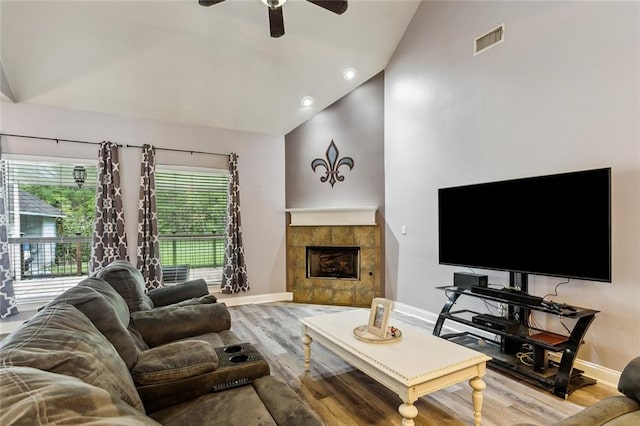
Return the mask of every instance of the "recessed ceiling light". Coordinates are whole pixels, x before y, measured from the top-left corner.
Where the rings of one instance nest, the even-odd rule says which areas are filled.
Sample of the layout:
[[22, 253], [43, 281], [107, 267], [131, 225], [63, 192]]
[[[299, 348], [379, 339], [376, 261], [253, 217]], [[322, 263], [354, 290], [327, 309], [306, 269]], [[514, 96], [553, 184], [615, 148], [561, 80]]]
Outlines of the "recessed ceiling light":
[[343, 73], [343, 76], [345, 80], [351, 80], [355, 77], [356, 73], [356, 71], [354, 68], [350, 67], [350, 68], [345, 69]]
[[313, 97], [309, 96], [304, 96], [301, 100], [301, 105], [304, 107], [308, 107], [312, 106], [314, 101]]

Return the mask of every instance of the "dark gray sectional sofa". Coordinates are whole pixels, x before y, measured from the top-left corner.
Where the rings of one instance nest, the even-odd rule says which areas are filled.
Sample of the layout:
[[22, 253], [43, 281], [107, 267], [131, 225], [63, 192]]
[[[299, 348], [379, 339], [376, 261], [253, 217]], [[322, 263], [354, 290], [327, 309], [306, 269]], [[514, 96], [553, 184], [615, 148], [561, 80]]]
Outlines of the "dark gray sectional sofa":
[[217, 302], [201, 279], [144, 293], [143, 277], [129, 262], [117, 261], [60, 295], [0, 343], [0, 424], [58, 424], [134, 425], [143, 424], [187, 425], [322, 425], [322, 421], [285, 383], [270, 374], [269, 365], [252, 344], [240, 341], [231, 329], [230, 315], [225, 305]]

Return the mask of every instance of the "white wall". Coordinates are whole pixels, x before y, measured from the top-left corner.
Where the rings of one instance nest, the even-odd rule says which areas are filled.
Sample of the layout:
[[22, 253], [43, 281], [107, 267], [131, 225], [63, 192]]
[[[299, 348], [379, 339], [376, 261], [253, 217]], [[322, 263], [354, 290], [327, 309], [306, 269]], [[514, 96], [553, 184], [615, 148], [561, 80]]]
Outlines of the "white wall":
[[[171, 148], [228, 154], [237, 151], [239, 158], [242, 220], [248, 271], [251, 288], [249, 294], [284, 293], [286, 285], [285, 275], [284, 156], [284, 137], [199, 126], [184, 125], [91, 112], [35, 105], [1, 103], [0, 128], [3, 133], [20, 134], [77, 140], [97, 141], [110, 140], [119, 144], [141, 145], [148, 142], [158, 148]], [[121, 148], [121, 158], [123, 195], [125, 199], [125, 217], [130, 257], [135, 263], [135, 248], [137, 241], [137, 206], [141, 150], [137, 148]], [[84, 145], [71, 143], [2, 137], [2, 152], [73, 158], [97, 158], [97, 145]], [[226, 169], [227, 157], [173, 152], [158, 150], [156, 163], [209, 167]]]
[[[437, 189], [441, 187], [601, 167], [612, 167], [613, 282], [609, 284], [574, 280], [558, 289], [556, 300], [600, 310], [578, 357], [618, 371], [633, 357], [640, 354], [640, 170], [640, 3], [634, 2], [422, 2], [385, 72], [385, 135], [387, 296], [437, 313], [446, 299], [434, 286], [451, 284], [453, 272], [460, 269], [438, 265], [437, 234]], [[473, 39], [503, 22], [507, 24], [505, 42], [476, 57], [472, 56]], [[543, 296], [551, 292], [561, 279], [530, 276], [530, 292]], [[489, 272], [490, 281], [501, 285], [509, 281], [505, 272]], [[563, 331], [558, 319], [547, 318], [548, 326]], [[502, 209], [513, 206], [481, 206], [481, 208]], [[401, 225], [407, 225], [408, 235], [400, 234]]]

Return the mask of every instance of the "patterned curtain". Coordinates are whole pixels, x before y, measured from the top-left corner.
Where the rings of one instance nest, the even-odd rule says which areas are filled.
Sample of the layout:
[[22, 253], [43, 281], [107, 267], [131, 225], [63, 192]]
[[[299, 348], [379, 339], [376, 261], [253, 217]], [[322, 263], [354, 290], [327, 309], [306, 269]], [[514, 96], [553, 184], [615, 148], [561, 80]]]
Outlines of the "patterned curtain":
[[225, 257], [221, 293], [235, 293], [241, 291], [246, 291], [250, 289], [247, 277], [247, 272], [244, 249], [242, 239], [242, 233], [240, 209], [240, 201], [238, 171], [237, 154], [231, 152], [229, 162], [229, 172], [227, 208], [226, 210], [227, 218]]
[[118, 145], [112, 142], [102, 142], [99, 147], [97, 189], [95, 218], [90, 267], [90, 272], [94, 272], [116, 260], [129, 260], [127, 249], [122, 194], [120, 183], [120, 173], [118, 153]]
[[9, 253], [9, 249], [7, 229], [8, 219], [6, 205], [6, 189], [4, 183], [4, 165], [2, 165], [0, 171], [0, 276], [1, 280], [0, 285], [0, 318], [5, 318], [18, 313], [18, 310], [13, 285]]
[[142, 149], [142, 155], [140, 185], [138, 216], [137, 269], [141, 271], [145, 279], [147, 290], [155, 289], [162, 287], [162, 271], [160, 262], [159, 245], [159, 237], [156, 205], [155, 182], [155, 151], [152, 146], [145, 144]]

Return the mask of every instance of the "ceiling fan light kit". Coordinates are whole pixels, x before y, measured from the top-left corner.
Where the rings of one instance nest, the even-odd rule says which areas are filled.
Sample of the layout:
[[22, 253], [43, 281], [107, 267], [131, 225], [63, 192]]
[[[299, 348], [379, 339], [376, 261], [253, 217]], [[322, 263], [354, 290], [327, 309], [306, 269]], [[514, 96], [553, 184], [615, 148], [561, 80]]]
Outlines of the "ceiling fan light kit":
[[[282, 7], [288, 0], [259, 0], [268, 7], [268, 13], [270, 28], [270, 33], [271, 37], [276, 38], [281, 37], [285, 33], [284, 29], [283, 12]], [[342, 14], [347, 10], [348, 6], [347, 0], [307, 0], [307, 1], [336, 14]], [[199, 0], [200, 5], [208, 7], [226, 0]]]
[[261, 0], [264, 4], [271, 8], [275, 8], [280, 7], [285, 4], [287, 0]]

